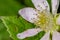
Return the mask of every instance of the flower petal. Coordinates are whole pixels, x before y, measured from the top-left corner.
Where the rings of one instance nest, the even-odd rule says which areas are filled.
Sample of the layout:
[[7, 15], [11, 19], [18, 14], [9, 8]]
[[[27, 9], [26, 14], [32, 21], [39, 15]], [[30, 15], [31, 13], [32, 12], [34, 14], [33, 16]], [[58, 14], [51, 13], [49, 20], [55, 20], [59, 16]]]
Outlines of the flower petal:
[[57, 12], [57, 11], [59, 4], [59, 0], [52, 0], [52, 12], [54, 16]]
[[47, 32], [40, 40], [49, 40], [50, 38], [49, 39], [50, 35], [49, 37], [50, 33], [51, 32]]
[[60, 15], [59, 15], [56, 20], [56, 24], [59, 25], [60, 25]]
[[35, 8], [41, 11], [45, 10], [46, 9], [48, 11], [50, 11], [48, 2], [45, 0], [32, 0], [33, 4], [34, 4]]
[[56, 31], [53, 32], [52, 40], [60, 40], [60, 33]]
[[32, 23], [34, 23], [35, 20], [37, 20], [37, 14], [36, 16], [37, 13], [35, 9], [31, 8], [24, 8], [20, 10], [19, 9], [19, 13], [23, 18]]
[[37, 34], [41, 31], [43, 31], [39, 28], [35, 28], [33, 29], [29, 29], [21, 33], [18, 33], [17, 36], [19, 39], [23, 39], [27, 37], [33, 36]]

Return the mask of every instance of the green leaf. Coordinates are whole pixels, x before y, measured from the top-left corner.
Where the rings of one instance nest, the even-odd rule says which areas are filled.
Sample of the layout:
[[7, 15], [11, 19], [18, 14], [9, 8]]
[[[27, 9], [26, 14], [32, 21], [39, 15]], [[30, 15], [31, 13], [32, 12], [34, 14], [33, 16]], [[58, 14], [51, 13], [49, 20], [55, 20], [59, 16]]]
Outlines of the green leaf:
[[17, 15], [18, 14], [18, 10], [24, 7], [24, 5], [23, 5], [16, 0], [0, 0], [0, 16], [6, 16]]
[[8, 33], [6, 28], [0, 19], [0, 40], [12, 40], [9, 35], [9, 33]]
[[[20, 40], [17, 38], [17, 34], [22, 32], [28, 29], [35, 28], [35, 25], [33, 24], [28, 22], [21, 17], [13, 16], [6, 16], [2, 18], [2, 20], [5, 25], [6, 26], [9, 33], [11, 37], [15, 40]], [[39, 40], [44, 34], [44, 32], [42, 32], [32, 37], [26, 38], [22, 40]]]

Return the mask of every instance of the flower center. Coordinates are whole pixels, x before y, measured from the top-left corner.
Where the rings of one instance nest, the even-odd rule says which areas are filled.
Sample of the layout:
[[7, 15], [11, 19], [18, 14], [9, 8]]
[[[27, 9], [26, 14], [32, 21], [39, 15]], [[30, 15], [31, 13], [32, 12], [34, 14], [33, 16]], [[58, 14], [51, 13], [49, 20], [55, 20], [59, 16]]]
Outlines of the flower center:
[[38, 19], [35, 23], [35, 25], [39, 27], [43, 30], [48, 31], [54, 30], [54, 28], [56, 25], [55, 24], [53, 15], [50, 15], [52, 14], [45, 12], [47, 11], [41, 11], [43, 12], [38, 12]]

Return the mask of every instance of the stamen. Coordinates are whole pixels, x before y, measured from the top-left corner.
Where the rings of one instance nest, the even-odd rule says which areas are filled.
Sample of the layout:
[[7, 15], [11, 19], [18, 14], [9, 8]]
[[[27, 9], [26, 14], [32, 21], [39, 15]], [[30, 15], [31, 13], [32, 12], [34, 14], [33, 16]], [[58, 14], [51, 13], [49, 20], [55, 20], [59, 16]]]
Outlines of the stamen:
[[55, 24], [54, 25], [54, 20], [53, 16], [49, 13], [48, 14], [45, 10], [41, 12], [39, 11], [38, 10], [38, 15], [36, 16], [40, 19], [36, 21], [35, 20], [35, 25], [40, 27], [42, 29], [47, 31], [52, 29], [53, 28]]

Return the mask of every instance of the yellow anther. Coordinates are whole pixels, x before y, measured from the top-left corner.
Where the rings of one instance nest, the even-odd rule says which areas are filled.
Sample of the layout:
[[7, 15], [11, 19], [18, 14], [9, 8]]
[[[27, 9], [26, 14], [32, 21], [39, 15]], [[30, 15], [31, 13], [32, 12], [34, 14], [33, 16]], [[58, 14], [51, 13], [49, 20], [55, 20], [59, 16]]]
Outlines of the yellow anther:
[[38, 12], [39, 16], [38, 14], [39, 21], [38, 19], [35, 23], [36, 26], [38, 26], [43, 30], [48, 31], [52, 30], [55, 25], [54, 20], [53, 14], [52, 16], [51, 14], [44, 11], [42, 12]]

